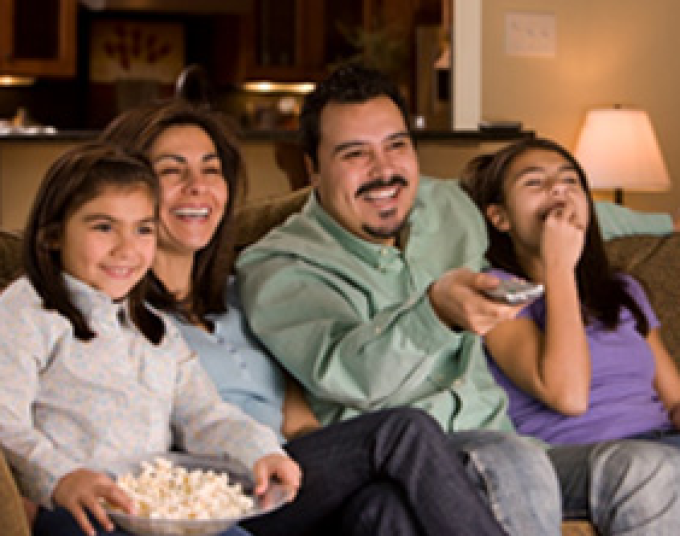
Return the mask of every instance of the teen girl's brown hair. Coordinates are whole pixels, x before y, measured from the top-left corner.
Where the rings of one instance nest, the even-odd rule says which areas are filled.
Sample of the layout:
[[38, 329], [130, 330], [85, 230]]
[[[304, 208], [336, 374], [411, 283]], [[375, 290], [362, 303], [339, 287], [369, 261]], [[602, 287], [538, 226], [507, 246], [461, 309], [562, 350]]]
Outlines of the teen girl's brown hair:
[[[551, 151], [560, 155], [575, 169], [588, 201], [589, 211], [589, 224], [586, 232], [584, 248], [576, 268], [576, 274], [579, 294], [584, 310], [584, 319], [587, 323], [593, 319], [598, 319], [609, 329], [614, 329], [619, 322], [621, 308], [628, 308], [635, 317], [637, 330], [645, 336], [649, 330], [649, 323], [638, 305], [625, 289], [625, 284], [609, 263], [595, 212], [592, 198], [584, 170], [572, 154], [559, 144], [545, 138], [529, 138], [506, 146], [495, 153], [479, 156], [470, 161], [463, 174], [461, 184], [484, 215], [491, 204], [505, 204], [505, 187], [508, 171], [514, 161], [520, 156], [531, 150]], [[522, 277], [527, 277], [516, 258], [512, 241], [508, 234], [499, 231], [485, 217], [490, 245], [486, 256], [493, 266]]]

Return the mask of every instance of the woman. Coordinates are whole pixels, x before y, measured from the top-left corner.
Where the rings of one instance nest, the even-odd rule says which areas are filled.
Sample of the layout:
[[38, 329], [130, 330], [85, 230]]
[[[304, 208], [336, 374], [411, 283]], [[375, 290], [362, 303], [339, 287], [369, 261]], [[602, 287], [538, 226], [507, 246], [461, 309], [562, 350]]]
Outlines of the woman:
[[379, 412], [321, 429], [294, 382], [285, 375], [250, 335], [235, 298], [234, 282], [227, 278], [231, 268], [231, 212], [242, 187], [243, 164], [233, 138], [222, 119], [213, 112], [178, 101], [148, 106], [126, 113], [112, 123], [102, 137], [146, 153], [162, 184], [158, 253], [153, 266], [154, 283], [148, 299], [153, 305], [174, 315], [175, 321], [217, 386], [222, 396], [278, 432], [288, 454], [302, 466], [303, 484], [295, 502], [271, 514], [247, 522], [242, 525], [256, 534], [280, 534], [282, 527], [288, 534], [450, 534], [457, 535], [504, 534], [465, 475], [463, 466], [437, 424], [420, 411], [408, 409]]

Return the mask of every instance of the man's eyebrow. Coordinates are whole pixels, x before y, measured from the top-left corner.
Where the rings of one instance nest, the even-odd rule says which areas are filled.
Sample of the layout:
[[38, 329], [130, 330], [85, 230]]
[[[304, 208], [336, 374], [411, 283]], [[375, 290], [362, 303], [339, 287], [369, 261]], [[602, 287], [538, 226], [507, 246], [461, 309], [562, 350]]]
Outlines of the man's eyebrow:
[[385, 139], [390, 140], [405, 138], [409, 138], [410, 140], [411, 136], [410, 133], [406, 131], [399, 131], [401, 132], [396, 132], [392, 134]]
[[337, 145], [333, 148], [332, 155], [335, 155], [339, 153], [352, 148], [361, 147], [365, 146], [367, 142], [355, 141], [350, 141], [342, 143]]
[[[334, 155], [340, 152], [353, 148], [362, 147], [368, 143], [366, 142], [356, 140], [352, 140], [347, 142], [341, 143], [335, 146], [332, 152], [333, 156]], [[400, 131], [392, 134], [386, 137], [384, 141], [392, 141], [396, 139], [409, 138], [410, 140], [410, 134], [406, 131]]]

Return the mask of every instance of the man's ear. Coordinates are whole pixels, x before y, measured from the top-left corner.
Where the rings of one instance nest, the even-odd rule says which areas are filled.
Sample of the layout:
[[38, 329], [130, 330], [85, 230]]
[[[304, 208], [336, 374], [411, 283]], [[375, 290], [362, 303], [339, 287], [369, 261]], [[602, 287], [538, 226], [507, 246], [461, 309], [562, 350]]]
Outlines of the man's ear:
[[314, 164], [312, 160], [309, 155], [305, 154], [304, 159], [305, 168], [309, 177], [311, 185], [314, 187], [318, 186], [319, 175], [317, 167]]
[[486, 216], [491, 224], [500, 232], [508, 232], [510, 228], [510, 224], [508, 219], [506, 210], [502, 206], [498, 204], [490, 204], [486, 209]]

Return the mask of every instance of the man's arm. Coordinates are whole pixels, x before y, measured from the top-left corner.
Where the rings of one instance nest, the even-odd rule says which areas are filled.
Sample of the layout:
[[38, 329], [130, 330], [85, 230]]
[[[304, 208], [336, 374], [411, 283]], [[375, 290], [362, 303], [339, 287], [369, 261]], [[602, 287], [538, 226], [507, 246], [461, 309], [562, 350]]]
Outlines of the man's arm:
[[595, 202], [595, 209], [604, 240], [634, 235], [665, 235], [680, 230], [680, 219], [674, 221], [670, 215], [661, 213], [647, 213], [631, 210], [620, 205], [609, 202]]
[[429, 301], [426, 289], [392, 305], [380, 307], [369, 291], [361, 287], [361, 281], [351, 282], [341, 275], [322, 270], [303, 260], [293, 260], [280, 254], [267, 258], [246, 255], [240, 258], [239, 272], [244, 310], [255, 333], [277, 359], [316, 397], [365, 411], [407, 403], [409, 399], [402, 399], [422, 384], [437, 365], [436, 355], [442, 347], [457, 348], [461, 337], [439, 321]]

